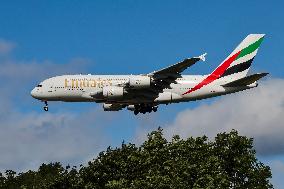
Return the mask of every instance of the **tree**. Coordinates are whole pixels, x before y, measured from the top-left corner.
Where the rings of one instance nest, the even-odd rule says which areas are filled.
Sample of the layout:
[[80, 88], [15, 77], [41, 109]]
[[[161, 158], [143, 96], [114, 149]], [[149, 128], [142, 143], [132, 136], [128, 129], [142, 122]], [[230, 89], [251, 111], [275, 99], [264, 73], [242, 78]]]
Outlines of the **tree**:
[[92, 188], [100, 187], [113, 188], [273, 188], [269, 181], [271, 174], [270, 168], [257, 161], [253, 147], [253, 140], [243, 136], [239, 136], [235, 129], [229, 133], [224, 133], [218, 134], [214, 141], [209, 141], [205, 136], [195, 138], [191, 137], [185, 140], [181, 140], [178, 136], [174, 136], [172, 141], [168, 142], [163, 136], [161, 128], [148, 135], [148, 139], [138, 148], [133, 144], [124, 144], [119, 148], [112, 149], [109, 147], [106, 152], [100, 153], [99, 157], [80, 170], [80, 176], [82, 180], [82, 186], [89, 186]]
[[6, 171], [5, 176], [0, 177], [0, 188], [97, 188], [127, 188], [131, 189], [146, 188], [164, 188], [162, 189], [181, 188], [273, 188], [268, 178], [272, 178], [270, 168], [257, 160], [255, 156], [255, 151], [253, 148], [253, 140], [244, 136], [239, 136], [237, 131], [233, 130], [229, 133], [219, 133], [212, 142], [205, 136], [194, 138], [180, 139], [180, 136], [175, 136], [169, 141], [165, 140], [161, 127], [159, 129], [148, 134], [148, 138], [142, 145], [138, 147], [134, 144], [128, 144], [122, 143], [121, 147], [117, 148], [113, 148], [109, 147], [86, 165], [77, 170], [74, 166], [71, 170], [69, 165], [64, 169], [60, 163], [43, 164], [37, 171], [30, 171], [17, 175], [12, 171]]

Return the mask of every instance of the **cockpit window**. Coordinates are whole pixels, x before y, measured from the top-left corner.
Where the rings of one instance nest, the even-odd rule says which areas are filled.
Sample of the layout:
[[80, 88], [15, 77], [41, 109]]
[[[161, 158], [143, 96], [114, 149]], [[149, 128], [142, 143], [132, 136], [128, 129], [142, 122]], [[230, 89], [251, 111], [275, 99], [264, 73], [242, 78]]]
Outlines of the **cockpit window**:
[[38, 87], [42, 87], [42, 85], [40, 84], [38, 85], [36, 86]]

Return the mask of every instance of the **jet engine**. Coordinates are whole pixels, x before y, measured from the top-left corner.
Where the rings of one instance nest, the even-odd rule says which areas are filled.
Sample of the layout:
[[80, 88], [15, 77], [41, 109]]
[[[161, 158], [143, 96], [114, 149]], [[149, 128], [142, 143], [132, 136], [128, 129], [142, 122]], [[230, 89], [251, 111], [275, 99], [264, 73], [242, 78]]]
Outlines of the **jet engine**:
[[103, 106], [104, 111], [118, 111], [122, 109], [124, 107], [120, 104], [108, 104], [104, 103]]
[[136, 109], [135, 106], [136, 105], [128, 105], [127, 108], [128, 110], [133, 111]]
[[145, 88], [150, 86], [151, 82], [151, 78], [149, 76], [133, 75], [131, 77], [130, 75], [129, 82], [129, 86], [133, 88]]
[[123, 97], [123, 96], [125, 92], [123, 87], [115, 86], [105, 86], [107, 87], [103, 87], [103, 97], [107, 98], [108, 99], [115, 99]]

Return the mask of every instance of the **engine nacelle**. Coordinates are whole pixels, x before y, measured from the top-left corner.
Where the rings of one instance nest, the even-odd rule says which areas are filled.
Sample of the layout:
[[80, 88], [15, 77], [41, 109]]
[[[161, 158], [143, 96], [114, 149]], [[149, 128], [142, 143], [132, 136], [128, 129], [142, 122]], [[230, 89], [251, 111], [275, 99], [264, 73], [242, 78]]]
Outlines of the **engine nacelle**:
[[135, 110], [135, 105], [128, 105], [127, 108], [128, 110], [133, 111]]
[[130, 75], [129, 82], [129, 86], [135, 88], [145, 88], [150, 86], [151, 82], [151, 78], [148, 76], [132, 75], [131, 77]]
[[104, 97], [108, 99], [117, 99], [123, 97], [124, 93], [124, 89], [123, 87], [113, 86], [105, 86], [107, 87], [103, 87], [103, 97]]
[[122, 109], [124, 107], [122, 105], [118, 104], [108, 104], [104, 103], [103, 106], [104, 111], [118, 111]]

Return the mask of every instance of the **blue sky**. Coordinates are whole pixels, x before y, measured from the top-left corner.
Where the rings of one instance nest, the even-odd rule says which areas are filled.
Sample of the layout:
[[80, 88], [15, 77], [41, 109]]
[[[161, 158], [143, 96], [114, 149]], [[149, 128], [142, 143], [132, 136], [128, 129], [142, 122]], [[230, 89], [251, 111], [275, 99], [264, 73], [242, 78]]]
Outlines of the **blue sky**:
[[[232, 123], [232, 119], [226, 123], [233, 125], [243, 133], [256, 138], [256, 149], [259, 149], [258, 158], [272, 167], [275, 177], [272, 181], [277, 188], [281, 188], [284, 171], [284, 157], [282, 135], [276, 135], [282, 132], [284, 109], [284, 99], [281, 88], [284, 78], [283, 38], [284, 30], [283, 22], [284, 14], [282, 9], [284, 5], [282, 1], [225, 1], [107, 1], [60, 1], [8, 1], [0, 3], [0, 65], [1, 93], [0, 126], [2, 130], [0, 150], [6, 155], [0, 156], [0, 169], [15, 169], [22, 170], [36, 168], [40, 163], [54, 160], [76, 164], [88, 161], [98, 152], [110, 145], [117, 146], [123, 141], [140, 143], [148, 132], [161, 125], [169, 136], [182, 133], [180, 127], [186, 131], [184, 137], [203, 134], [214, 136], [215, 132], [208, 128], [192, 133], [189, 128], [195, 128], [198, 124], [194, 118], [187, 120], [191, 124], [183, 125], [182, 119], [191, 118], [190, 114], [204, 118], [206, 126], [212, 124], [212, 115], [222, 118], [208, 111], [216, 112], [218, 110], [228, 112], [233, 111], [239, 113], [248, 107], [253, 107], [251, 96], [258, 100], [254, 102], [264, 109], [256, 108], [255, 116], [262, 115], [255, 131], [250, 122], [243, 122], [244, 127]], [[42, 112], [42, 103], [30, 98], [30, 91], [38, 82], [50, 76], [68, 73], [117, 74], [133, 74], [148, 73], [177, 62], [187, 57], [197, 56], [206, 52], [208, 53], [206, 62], [199, 62], [184, 73], [189, 74], [206, 74], [214, 69], [236, 46], [248, 33], [266, 33], [265, 39], [254, 62], [252, 70], [256, 72], [266, 71], [270, 73], [262, 88], [234, 95], [207, 100], [161, 107], [157, 114], [134, 116], [128, 111], [104, 113], [100, 104], [86, 103], [50, 103], [50, 113]], [[235, 100], [244, 105], [231, 108], [226, 105]], [[217, 128], [212, 125], [215, 130], [222, 131], [229, 128]], [[271, 129], [261, 127], [262, 123]], [[265, 139], [265, 144], [261, 143], [261, 139]], [[208, 115], [203, 117], [199, 114]]]

